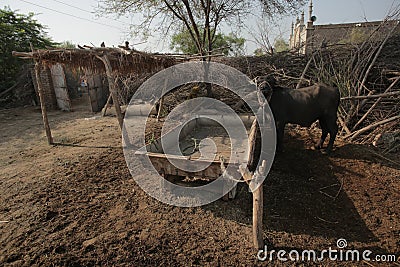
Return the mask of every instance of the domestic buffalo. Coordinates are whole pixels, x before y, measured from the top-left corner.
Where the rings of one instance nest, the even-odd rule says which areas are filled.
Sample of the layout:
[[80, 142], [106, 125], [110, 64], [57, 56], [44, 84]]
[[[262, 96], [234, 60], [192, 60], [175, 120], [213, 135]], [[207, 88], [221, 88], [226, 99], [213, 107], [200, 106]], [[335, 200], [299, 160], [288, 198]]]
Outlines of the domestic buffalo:
[[259, 89], [261, 90], [268, 101], [275, 120], [277, 133], [277, 151], [282, 150], [283, 146], [282, 142], [284, 134], [284, 128], [287, 123], [297, 124], [306, 127], [310, 127], [312, 123], [318, 120], [322, 131], [322, 135], [319, 141], [315, 146], [316, 149], [321, 149], [328, 134], [330, 135], [329, 143], [326, 149], [327, 154], [331, 152], [338, 131], [337, 120], [337, 114], [340, 98], [339, 89], [322, 84], [316, 84], [308, 87], [297, 89], [282, 88], [277, 86], [266, 79], [258, 79], [257, 84]]

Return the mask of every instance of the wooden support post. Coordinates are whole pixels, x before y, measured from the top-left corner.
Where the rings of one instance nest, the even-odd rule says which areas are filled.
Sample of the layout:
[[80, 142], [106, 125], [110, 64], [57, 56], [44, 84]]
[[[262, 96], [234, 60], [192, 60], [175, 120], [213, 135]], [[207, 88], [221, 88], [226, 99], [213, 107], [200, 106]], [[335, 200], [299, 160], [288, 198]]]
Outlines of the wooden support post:
[[253, 121], [249, 134], [249, 149], [248, 162], [248, 166], [249, 170], [253, 171], [256, 166], [257, 165], [255, 156], [256, 148], [257, 133], [259, 129], [258, 129], [257, 125], [257, 120], [256, 117]]
[[118, 121], [121, 129], [123, 128], [123, 118], [120, 105], [118, 99], [118, 97], [116, 91], [116, 86], [114, 78], [111, 64], [107, 55], [103, 55], [105, 56], [99, 57], [98, 58], [104, 63], [106, 71], [108, 81], [109, 85], [110, 93], [112, 97], [115, 108]]
[[164, 102], [164, 95], [167, 89], [168, 81], [165, 77], [164, 84], [164, 85], [162, 89], [162, 96], [159, 103], [159, 107], [157, 115], [157, 121], [159, 121], [159, 120], [162, 115], [163, 108]]
[[163, 108], [164, 100], [164, 96], [162, 96], [159, 102], [159, 106], [157, 114], [157, 120], [158, 122], [160, 118], [162, 114], [161, 115]]
[[42, 115], [43, 121], [44, 126], [48, 142], [49, 145], [53, 144], [53, 138], [51, 132], [51, 131], [48, 120], [45, 99], [43, 91], [43, 86], [40, 75], [41, 66], [40, 62], [37, 61], [35, 65], [35, 74], [36, 78], [37, 86], [40, 102]]
[[263, 234], [263, 223], [262, 225], [263, 217], [263, 184], [258, 181], [264, 174], [265, 176], [266, 163], [267, 162], [263, 161], [262, 166], [257, 170], [254, 173], [250, 172], [246, 166], [241, 165], [239, 169], [244, 179], [249, 185], [250, 190], [252, 191], [253, 197], [253, 244], [256, 249], [262, 249], [264, 245]]
[[102, 113], [102, 117], [105, 117], [106, 113], [107, 110], [110, 103], [112, 97], [111, 92], [104, 107], [103, 108]]
[[254, 246], [258, 249], [262, 249], [264, 245], [263, 234], [263, 226], [262, 222], [263, 218], [263, 185], [261, 184], [253, 193], [253, 240]]
[[[262, 222], [263, 218], [263, 184], [258, 185], [257, 189], [253, 191], [252, 184], [257, 184], [257, 180], [252, 180], [249, 185], [253, 195], [253, 240], [254, 246], [258, 249], [262, 249], [264, 245], [263, 234], [263, 226]], [[252, 124], [249, 136], [249, 146], [248, 169], [256, 168], [257, 164], [256, 160], [259, 160], [255, 156], [256, 149], [257, 133], [259, 131], [256, 118], [255, 118]], [[265, 162], [263, 162], [259, 169], [254, 171], [259, 173], [260, 175], [264, 175], [265, 169]], [[258, 176], [253, 174], [252, 179], [254, 179]]]
[[266, 168], [266, 163], [264, 159], [261, 166], [253, 173], [248, 170], [257, 164], [255, 164], [257, 159], [255, 158], [257, 130], [258, 132], [259, 130], [257, 126], [257, 121], [258, 120], [254, 119], [250, 132], [249, 137], [249, 147], [248, 164], [247, 166], [243, 165], [240, 166], [239, 170], [242, 175], [243, 179], [249, 184], [249, 187], [253, 195], [253, 243], [256, 249], [262, 249], [264, 245], [263, 232], [263, 223], [262, 225], [263, 217], [263, 184], [259, 182], [265, 174]]

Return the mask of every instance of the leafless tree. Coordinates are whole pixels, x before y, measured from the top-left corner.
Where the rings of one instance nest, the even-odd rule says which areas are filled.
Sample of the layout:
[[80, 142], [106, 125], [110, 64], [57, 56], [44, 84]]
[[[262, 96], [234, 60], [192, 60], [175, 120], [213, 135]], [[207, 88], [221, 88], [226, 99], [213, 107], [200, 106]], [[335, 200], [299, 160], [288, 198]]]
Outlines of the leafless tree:
[[131, 14], [141, 18], [139, 23], [133, 27], [134, 33], [149, 35], [150, 32], [157, 32], [165, 35], [171, 32], [181, 30], [183, 26], [188, 30], [198, 50], [199, 55], [204, 56], [211, 54], [213, 49], [213, 43], [215, 39], [215, 35], [218, 31], [219, 27], [223, 23], [240, 27], [244, 22], [248, 16], [256, 13], [271, 17], [277, 14], [284, 14], [296, 12], [305, 2], [304, 0], [260, 0], [256, 1], [252, 0], [161, 0], [157, 1], [149, 0], [99, 0], [99, 12], [108, 14], [115, 13], [121, 15]]

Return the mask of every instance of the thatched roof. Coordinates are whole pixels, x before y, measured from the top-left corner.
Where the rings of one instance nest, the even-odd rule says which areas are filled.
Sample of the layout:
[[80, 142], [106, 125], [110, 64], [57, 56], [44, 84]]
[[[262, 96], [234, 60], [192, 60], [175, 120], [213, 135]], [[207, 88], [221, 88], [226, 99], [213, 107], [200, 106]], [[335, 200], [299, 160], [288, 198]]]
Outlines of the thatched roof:
[[154, 72], [188, 60], [182, 56], [159, 54], [146, 53], [135, 50], [130, 50], [130, 51], [118, 48], [90, 48], [88, 49], [58, 49], [36, 50], [32, 52], [13, 52], [13, 55], [19, 57], [27, 59], [32, 59], [43, 64], [54, 64], [59, 63], [75, 67], [79, 67], [92, 70], [94, 72], [101, 72], [105, 71], [105, 67], [100, 58], [106, 55], [110, 61], [113, 71], [116, 71], [120, 73], [132, 73]]

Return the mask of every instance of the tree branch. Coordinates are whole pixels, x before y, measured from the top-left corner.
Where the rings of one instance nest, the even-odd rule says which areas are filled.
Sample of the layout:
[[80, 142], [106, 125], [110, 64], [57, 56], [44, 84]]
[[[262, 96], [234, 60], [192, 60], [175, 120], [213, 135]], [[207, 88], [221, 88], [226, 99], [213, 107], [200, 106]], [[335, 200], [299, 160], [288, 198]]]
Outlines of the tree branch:
[[393, 121], [396, 120], [400, 119], [400, 115], [399, 115], [386, 119], [385, 120], [376, 122], [357, 131], [352, 133], [352, 134], [345, 136], [346, 140], [348, 138], [350, 138], [351, 141], [355, 139], [355, 138], [361, 134], [379, 126]]
[[191, 9], [189, 4], [188, 0], [182, 0], [186, 8], [190, 21], [192, 25], [195, 36], [194, 41], [195, 41], [201, 55], [204, 55], [204, 44], [201, 44], [200, 39], [200, 33], [197, 24], [195, 20]]
[[[376, 101], [370, 108], [363, 116], [354, 126], [352, 129], [353, 132], [366, 118], [378, 104], [381, 101], [383, 97], [379, 97]], [[393, 81], [391, 85], [386, 89], [384, 93], [386, 93], [391, 90], [396, 83], [400, 80], [400, 76], [398, 77], [397, 77], [395, 81]]]
[[342, 97], [341, 100], [356, 100], [365, 99], [382, 98], [387, 97], [400, 95], [400, 91], [395, 91], [397, 92], [384, 93], [375, 95], [357, 96]]

